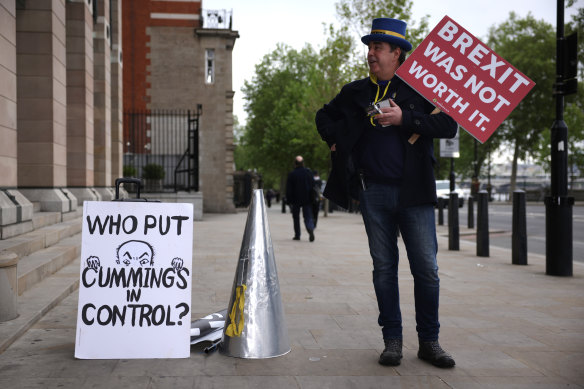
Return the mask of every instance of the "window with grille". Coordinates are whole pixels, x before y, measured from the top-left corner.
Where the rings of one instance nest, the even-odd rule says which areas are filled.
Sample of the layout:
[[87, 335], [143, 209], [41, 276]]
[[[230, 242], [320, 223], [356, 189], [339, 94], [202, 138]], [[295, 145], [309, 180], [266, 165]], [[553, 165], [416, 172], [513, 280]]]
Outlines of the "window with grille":
[[215, 68], [214, 49], [207, 49], [205, 59], [206, 63], [205, 70], [205, 83], [208, 84], [212, 84], [214, 83], [215, 75]]

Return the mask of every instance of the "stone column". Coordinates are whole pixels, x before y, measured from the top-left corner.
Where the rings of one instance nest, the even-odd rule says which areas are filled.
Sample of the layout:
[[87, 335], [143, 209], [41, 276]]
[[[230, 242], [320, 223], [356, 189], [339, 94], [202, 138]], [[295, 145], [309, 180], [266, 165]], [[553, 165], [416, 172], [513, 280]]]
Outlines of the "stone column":
[[17, 156], [17, 65], [16, 42], [16, 12], [14, 0], [0, 1], [0, 135], [0, 239], [4, 239], [32, 229], [32, 204], [16, 190], [18, 165]]
[[17, 304], [18, 296], [18, 280], [17, 267], [19, 258], [17, 254], [13, 252], [2, 250], [0, 253], [0, 322], [4, 322], [18, 318], [18, 308]]
[[18, 184], [22, 192], [29, 200], [39, 202], [42, 210], [69, 212], [76, 203], [69, 192], [58, 188], [67, 186], [66, 81], [66, 59], [65, 0], [29, 1], [16, 3], [17, 63], [17, 72]]
[[104, 200], [111, 200], [113, 193], [111, 189], [113, 184], [111, 172], [111, 70], [111, 30], [109, 18], [110, 13], [109, 6], [110, 0], [92, 0], [97, 2], [97, 17], [93, 32], [94, 58], [94, 184]]
[[17, 78], [16, 73], [17, 69], [16, 62], [16, 13], [14, 0], [0, 2], [0, 119], [0, 171], [0, 187], [17, 187]]
[[[200, 174], [200, 188], [204, 195], [204, 212], [235, 212], [235, 207], [233, 201], [233, 176], [234, 172], [233, 143], [233, 101], [234, 93], [232, 87], [232, 50], [236, 40], [239, 36], [237, 31], [201, 28], [195, 30], [196, 39], [193, 43], [193, 49], [198, 55], [196, 72], [192, 89], [191, 101], [201, 101], [203, 105], [199, 137], [200, 146], [199, 148], [201, 165]], [[216, 77], [214, 83], [205, 83], [205, 51], [210, 48], [214, 49], [214, 54]]]
[[92, 5], [85, 0], [69, 0], [66, 5], [67, 61], [67, 177], [69, 189], [77, 198], [80, 206], [86, 200], [97, 200], [95, 193], [92, 189], [94, 182], [94, 124], [93, 43], [93, 26]]
[[112, 42], [111, 65], [111, 170], [112, 180], [123, 176], [123, 75], [122, 60], [123, 56], [122, 49], [122, 0], [114, 0], [111, 2], [112, 10], [111, 32]]

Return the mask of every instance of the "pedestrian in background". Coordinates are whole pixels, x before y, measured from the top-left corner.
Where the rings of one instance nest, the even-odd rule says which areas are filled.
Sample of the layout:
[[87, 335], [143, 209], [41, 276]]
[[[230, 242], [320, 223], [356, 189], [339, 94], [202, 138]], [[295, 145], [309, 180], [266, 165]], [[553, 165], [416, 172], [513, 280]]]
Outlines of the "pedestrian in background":
[[294, 235], [293, 240], [300, 240], [301, 233], [300, 222], [300, 212], [302, 209], [302, 213], [305, 227], [309, 235], [310, 242], [315, 241], [314, 230], [314, 225], [312, 211], [312, 205], [310, 196], [314, 183], [312, 172], [308, 169], [304, 167], [303, 157], [299, 155], [295, 159], [295, 167], [293, 171], [289, 173], [287, 180], [286, 191], [286, 202], [291, 205], [291, 209], [293, 218]]
[[272, 199], [275, 197], [275, 194], [273, 189], [268, 189], [266, 193], [266, 199], [268, 208], [272, 207], [271, 206]]
[[398, 228], [402, 235], [414, 281], [416, 324], [419, 344], [418, 357], [440, 367], [451, 367], [455, 365], [453, 358], [442, 349], [438, 341], [440, 324], [438, 319], [439, 285], [434, 206], [437, 202], [434, 173], [433, 138], [454, 138], [458, 125], [447, 115], [438, 111], [419, 94], [394, 75], [412, 46], [405, 38], [406, 23], [398, 19], [380, 18], [373, 20], [371, 33], [362, 37], [362, 42], [368, 46], [369, 77], [346, 84], [337, 96], [316, 113], [316, 126], [322, 138], [330, 146], [333, 166], [323, 195], [347, 209], [351, 198], [359, 200], [373, 262], [373, 282], [379, 309], [378, 322], [382, 329], [385, 347], [378, 361], [384, 365], [399, 365], [401, 361], [403, 338], [398, 283]]
[[317, 170], [313, 170], [313, 179], [314, 183], [313, 188], [311, 194], [312, 207], [314, 227], [316, 230], [320, 206], [321, 208], [321, 199], [322, 195], [321, 193], [322, 181], [319, 175]]

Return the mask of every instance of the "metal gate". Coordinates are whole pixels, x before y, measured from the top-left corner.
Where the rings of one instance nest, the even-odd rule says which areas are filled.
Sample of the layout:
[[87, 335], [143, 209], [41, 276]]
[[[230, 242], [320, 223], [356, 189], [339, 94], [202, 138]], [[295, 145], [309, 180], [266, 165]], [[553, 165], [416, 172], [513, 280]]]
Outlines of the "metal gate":
[[144, 173], [146, 165], [157, 165], [158, 170], [164, 170], [164, 178], [162, 178], [162, 191], [199, 191], [199, 152], [198, 147], [199, 125], [199, 119], [202, 113], [202, 105], [198, 104], [196, 111], [186, 110], [162, 110], [128, 111], [124, 112], [124, 169], [137, 177], [144, 177]]

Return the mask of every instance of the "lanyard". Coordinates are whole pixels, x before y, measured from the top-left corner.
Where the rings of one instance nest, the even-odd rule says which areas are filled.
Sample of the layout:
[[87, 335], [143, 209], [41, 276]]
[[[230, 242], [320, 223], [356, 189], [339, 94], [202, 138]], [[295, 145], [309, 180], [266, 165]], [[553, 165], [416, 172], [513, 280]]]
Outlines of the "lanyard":
[[[388, 82], [384, 90], [383, 95], [379, 98], [380, 87], [378, 83], [377, 82], [377, 77], [374, 75], [370, 75], [370, 78], [373, 83], [377, 86], [377, 90], [376, 95], [374, 100], [374, 104], [375, 104], [383, 99], [387, 93], [390, 83], [391, 85], [391, 80], [389, 81]], [[375, 127], [376, 125], [374, 122], [374, 116], [371, 116], [370, 119], [371, 124]]]
[[384, 90], [383, 94], [380, 99], [379, 96], [380, 88], [378, 82], [377, 84], [377, 79], [375, 75], [370, 75], [370, 78], [371, 80], [377, 87], [376, 97], [375, 98], [374, 103], [376, 103], [383, 99], [387, 93], [390, 83], [391, 85], [391, 80], [389, 81], [388, 82]]

